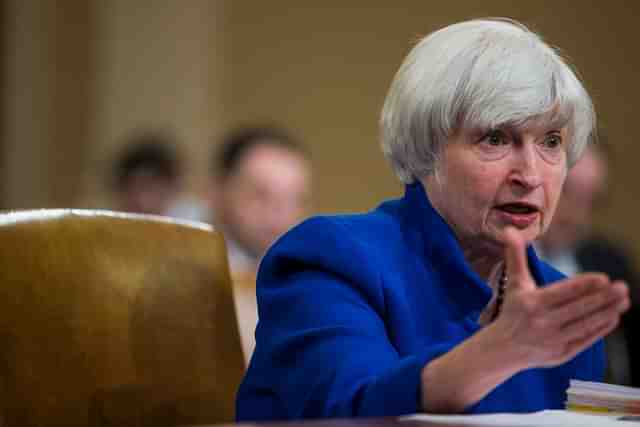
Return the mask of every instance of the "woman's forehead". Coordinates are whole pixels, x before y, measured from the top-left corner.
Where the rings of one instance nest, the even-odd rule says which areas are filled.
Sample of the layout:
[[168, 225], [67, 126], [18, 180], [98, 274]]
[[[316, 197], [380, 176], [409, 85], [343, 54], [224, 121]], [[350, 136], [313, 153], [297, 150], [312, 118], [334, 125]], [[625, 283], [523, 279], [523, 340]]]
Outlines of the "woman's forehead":
[[560, 131], [567, 130], [570, 122], [570, 118], [568, 114], [561, 114], [556, 111], [546, 113], [516, 120], [511, 120], [506, 122], [486, 123], [467, 123], [462, 126], [465, 129], [474, 133], [484, 133], [491, 130], [504, 130], [522, 132], [546, 133], [552, 131]]

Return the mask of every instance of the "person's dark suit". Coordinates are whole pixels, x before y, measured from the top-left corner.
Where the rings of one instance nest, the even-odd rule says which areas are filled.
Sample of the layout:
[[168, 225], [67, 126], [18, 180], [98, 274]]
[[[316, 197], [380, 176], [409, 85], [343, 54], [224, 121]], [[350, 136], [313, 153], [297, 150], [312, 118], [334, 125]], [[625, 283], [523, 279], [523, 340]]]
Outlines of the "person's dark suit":
[[576, 252], [576, 259], [582, 271], [596, 271], [605, 273], [613, 280], [625, 280], [629, 286], [632, 308], [622, 317], [621, 324], [623, 328], [629, 355], [631, 381], [633, 386], [640, 387], [640, 340], [634, 339], [640, 320], [640, 281], [631, 259], [626, 250], [606, 239], [598, 236], [593, 236], [582, 241]]

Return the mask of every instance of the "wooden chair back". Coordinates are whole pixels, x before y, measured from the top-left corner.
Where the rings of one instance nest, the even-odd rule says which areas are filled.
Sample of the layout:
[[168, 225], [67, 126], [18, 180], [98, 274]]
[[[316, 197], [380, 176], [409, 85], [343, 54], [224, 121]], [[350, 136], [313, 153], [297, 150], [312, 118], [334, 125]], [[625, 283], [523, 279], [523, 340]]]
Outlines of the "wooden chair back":
[[172, 221], [164, 218], [100, 211], [64, 210], [43, 210], [0, 214], [0, 426], [172, 426], [186, 424], [229, 422], [233, 420], [235, 393], [244, 369], [225, 247], [222, 236], [206, 225]]

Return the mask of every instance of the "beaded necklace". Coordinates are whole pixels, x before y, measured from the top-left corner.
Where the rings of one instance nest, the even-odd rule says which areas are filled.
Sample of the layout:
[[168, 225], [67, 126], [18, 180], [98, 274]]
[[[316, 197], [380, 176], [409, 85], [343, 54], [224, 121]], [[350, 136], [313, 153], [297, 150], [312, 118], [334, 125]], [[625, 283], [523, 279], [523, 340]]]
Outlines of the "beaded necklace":
[[506, 273], [506, 268], [503, 268], [499, 279], [497, 292], [496, 303], [496, 308], [492, 316], [491, 321], [494, 321], [498, 316], [501, 310], [503, 304], [505, 291], [508, 279]]

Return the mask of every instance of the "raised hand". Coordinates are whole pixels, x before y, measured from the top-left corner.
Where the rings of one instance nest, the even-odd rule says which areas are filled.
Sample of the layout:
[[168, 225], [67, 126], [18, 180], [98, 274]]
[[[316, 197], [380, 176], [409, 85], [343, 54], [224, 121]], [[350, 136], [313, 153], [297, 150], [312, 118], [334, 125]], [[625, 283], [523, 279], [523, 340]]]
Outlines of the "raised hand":
[[525, 368], [554, 366], [565, 362], [610, 332], [617, 326], [621, 314], [629, 308], [630, 304], [626, 283], [618, 281], [611, 282], [606, 275], [598, 273], [584, 273], [543, 288], [538, 288], [529, 270], [526, 255], [525, 243], [515, 228], [508, 228], [505, 232], [505, 260], [508, 283], [504, 302], [500, 316], [491, 326], [512, 344], [513, 350], [520, 356]]

